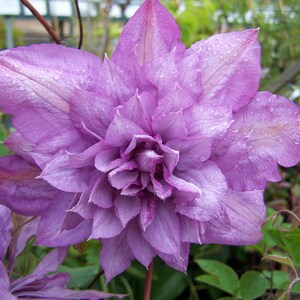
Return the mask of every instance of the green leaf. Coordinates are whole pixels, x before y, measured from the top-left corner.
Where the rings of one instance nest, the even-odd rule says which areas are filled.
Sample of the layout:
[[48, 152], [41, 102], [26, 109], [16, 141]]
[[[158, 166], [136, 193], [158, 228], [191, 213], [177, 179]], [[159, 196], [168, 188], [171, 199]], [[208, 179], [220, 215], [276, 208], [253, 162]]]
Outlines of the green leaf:
[[275, 243], [279, 246], [285, 251], [287, 251], [287, 249], [285, 243], [283, 239], [283, 232], [277, 229], [271, 229], [267, 231], [267, 233]]
[[236, 295], [239, 287], [239, 280], [237, 275], [233, 269], [226, 265], [217, 261], [205, 259], [199, 259], [195, 262], [204, 270], [211, 275], [202, 275], [197, 277], [196, 280], [204, 282], [203, 280], [206, 280], [205, 284], [206, 283], [216, 287], [232, 295]]
[[292, 289], [292, 293], [300, 294], [300, 282], [296, 283]]
[[160, 300], [172, 300], [177, 298], [183, 291], [187, 286], [187, 283], [185, 279], [185, 275], [181, 273], [172, 271], [172, 275], [168, 277], [169, 278], [165, 281], [161, 281], [159, 277], [157, 281], [158, 282], [153, 282], [153, 288], [151, 292], [151, 299]]
[[211, 275], [201, 275], [194, 278], [198, 281], [204, 283], [217, 288], [224, 291], [228, 292], [228, 289], [223, 287], [219, 280], [219, 278], [215, 276]]
[[264, 294], [267, 289], [267, 281], [266, 279], [260, 272], [256, 271], [247, 271], [241, 276], [240, 283], [240, 293], [242, 297], [243, 300], [249, 300], [254, 299]]
[[218, 298], [218, 300], [233, 300], [236, 298], [230, 297], [221, 297], [223, 298]]
[[21, 255], [17, 257], [16, 264], [16, 265], [18, 272], [19, 273], [23, 276], [25, 276], [29, 274], [34, 270], [38, 263], [38, 259], [29, 251], [24, 251]]
[[263, 257], [263, 259], [267, 259], [273, 261], [286, 265], [290, 267], [293, 267], [293, 263], [291, 259], [290, 258], [286, 256], [276, 255], [266, 255], [268, 256]]
[[291, 257], [294, 263], [297, 267], [300, 265], [300, 250], [299, 252], [300, 246], [300, 229], [294, 229], [293, 232], [285, 233], [283, 237], [284, 242]]
[[99, 267], [97, 266], [89, 266], [74, 268], [72, 268], [62, 265], [58, 268], [57, 272], [66, 272], [70, 274], [71, 278], [68, 284], [68, 287], [72, 289], [75, 288], [87, 288], [93, 281], [97, 275], [99, 271]]
[[[283, 290], [287, 289], [290, 282], [288, 273], [284, 271], [274, 270], [270, 271], [264, 270], [263, 273], [268, 280], [269, 282], [268, 288], [270, 288], [278, 290]], [[271, 282], [271, 278], [272, 280], [272, 285]]]

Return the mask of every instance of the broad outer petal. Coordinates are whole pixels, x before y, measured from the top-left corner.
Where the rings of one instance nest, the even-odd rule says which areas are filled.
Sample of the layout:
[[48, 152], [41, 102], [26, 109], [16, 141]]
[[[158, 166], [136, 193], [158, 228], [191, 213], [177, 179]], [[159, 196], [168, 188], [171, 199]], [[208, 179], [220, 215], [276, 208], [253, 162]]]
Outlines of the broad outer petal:
[[58, 248], [54, 250], [53, 250], [45, 256], [31, 274], [24, 277], [21, 277], [16, 280], [15, 280], [11, 286], [11, 290], [12, 292], [20, 290], [25, 287], [29, 285], [34, 283], [34, 281], [41, 279], [46, 275], [51, 272], [55, 272], [64, 259], [67, 253], [68, 248]]
[[97, 208], [94, 215], [93, 222], [93, 227], [92, 234], [89, 239], [108, 238], [109, 238], [117, 236], [123, 231], [123, 227], [121, 222], [117, 216], [113, 208], [103, 209], [105, 208]]
[[0, 205], [0, 262], [3, 262], [6, 253], [11, 240], [11, 232], [13, 225], [12, 223], [11, 212], [8, 208], [2, 205]]
[[140, 199], [136, 197], [132, 197], [119, 195], [114, 199], [114, 208], [116, 215], [119, 219], [121, 222], [123, 227], [125, 228], [125, 227], [129, 221], [139, 214], [141, 208]]
[[101, 244], [102, 242], [103, 247], [100, 254], [100, 263], [105, 272], [105, 276], [108, 283], [113, 277], [114, 277], [121, 273], [129, 267], [134, 257], [128, 245], [126, 237], [126, 231], [123, 231], [120, 235], [107, 239], [101, 239]]
[[228, 107], [236, 111], [248, 103], [252, 98], [258, 89], [260, 77], [260, 46], [257, 38], [258, 30], [251, 29], [239, 32], [225, 33], [212, 36], [207, 40], [203, 40], [196, 43], [186, 52], [186, 56], [191, 56], [192, 60], [194, 55], [199, 56], [199, 63], [198, 68], [202, 69], [201, 76], [201, 81], [202, 89], [201, 102], [203, 102], [218, 107]]
[[5, 267], [2, 261], [0, 259], [0, 299], [11, 300], [18, 300], [16, 296], [15, 298], [9, 291], [10, 282], [9, 279], [6, 268]]
[[156, 255], [156, 252], [144, 238], [143, 238], [141, 229], [140, 228], [138, 221], [134, 221], [129, 224], [129, 226], [127, 236], [127, 241], [130, 248], [135, 258], [142, 264], [143, 264], [147, 269], [150, 264], [152, 260]]
[[190, 245], [189, 243], [181, 243], [181, 247], [179, 252], [174, 254], [167, 254], [159, 252], [157, 253], [160, 257], [165, 263], [173, 268], [182, 272], [186, 272], [188, 265]]
[[[81, 291], [71, 290], [57, 286], [53, 286], [45, 290], [30, 291], [18, 292], [16, 295], [26, 297], [23, 299], [51, 299], [60, 300], [58, 299], [65, 300], [80, 300], [85, 299], [94, 300], [105, 299], [113, 297], [120, 299], [126, 295], [115, 294], [111, 294], [99, 291], [93, 290], [83, 290]], [[12, 299], [15, 300], [15, 298]]]
[[166, 200], [166, 202], [159, 203], [156, 209], [155, 216], [152, 222], [143, 233], [143, 236], [147, 241], [154, 249], [166, 254], [174, 254], [179, 252], [181, 247], [180, 242], [180, 230], [178, 217], [174, 211], [174, 206]]
[[[227, 134], [222, 142], [215, 149], [217, 155], [214, 159], [218, 164], [225, 174], [230, 187], [238, 191], [257, 189], [263, 189], [266, 185], [268, 181], [280, 181], [280, 176], [277, 170], [277, 163], [285, 167], [289, 167], [298, 163], [300, 159], [300, 108], [289, 100], [279, 96], [273, 95], [268, 92], [262, 92], [257, 94], [251, 103], [239, 111], [234, 117], [234, 121], [229, 129]], [[239, 146], [237, 149], [235, 145]]]
[[0, 202], [8, 207], [15, 212], [18, 213], [29, 216], [41, 214], [47, 207], [50, 201], [56, 197], [57, 191], [45, 181], [40, 179], [36, 179], [41, 170], [30, 165], [20, 157], [9, 155], [11, 156], [1, 157], [0, 160]]
[[53, 250], [44, 257], [43, 259], [34, 270], [32, 274], [30, 275], [36, 275], [38, 276], [45, 275], [51, 272], [55, 272], [60, 264], [62, 263], [64, 259], [67, 254], [68, 248], [64, 247], [62, 248], [58, 248]]
[[119, 65], [131, 74], [137, 65], [142, 66], [150, 61], [170, 52], [176, 47], [183, 50], [184, 46], [179, 41], [181, 35], [178, 27], [174, 19], [171, 15], [158, 0], [146, 0], [133, 17], [128, 22], [124, 28], [115, 52], [114, 53], [112, 59], [113, 62]]
[[107, 101], [107, 95], [103, 94], [87, 91], [77, 88], [75, 88], [75, 92], [73, 97], [72, 97], [70, 109], [70, 115], [74, 126], [78, 129], [83, 133], [87, 133], [87, 130], [94, 134], [94, 137], [98, 136], [99, 138], [103, 138], [108, 127], [115, 113], [114, 108], [116, 104], [112, 101]]
[[191, 201], [180, 198], [175, 199], [176, 206], [175, 211], [192, 219], [200, 221], [208, 221], [219, 216], [220, 212], [224, 210], [226, 204], [227, 190], [227, 184], [224, 176], [221, 171], [215, 163], [211, 161], [206, 161], [200, 170], [192, 169], [188, 170], [177, 175], [187, 181], [197, 185], [202, 192], [202, 194]]
[[228, 194], [227, 208], [226, 209], [230, 224], [230, 227], [224, 225], [222, 219], [223, 218], [213, 219], [206, 225], [205, 232], [202, 237], [204, 243], [226, 244], [233, 245], [247, 245], [256, 243], [262, 238], [261, 227], [265, 221], [265, 207], [263, 199], [263, 190], [257, 190], [245, 192], [236, 192], [229, 189]]
[[79, 141], [79, 133], [73, 126], [69, 114], [69, 102], [74, 91], [74, 87], [78, 86], [86, 90], [92, 89], [97, 77], [101, 64], [100, 59], [89, 53], [61, 46], [47, 44], [43, 45], [34, 45], [3, 51], [0, 56], [0, 72], [6, 76], [1, 76], [0, 83], [2, 94], [0, 105], [5, 112], [14, 115], [13, 123], [16, 129], [22, 133], [26, 139], [36, 144], [49, 144], [49, 152], [56, 151], [62, 147], [68, 146], [75, 142]]
[[41, 215], [41, 219], [38, 228], [36, 239], [36, 244], [50, 247], [57, 246], [65, 246], [79, 243], [86, 239], [90, 236], [92, 229], [92, 220], [88, 219], [84, 220], [81, 218], [78, 223], [78, 218], [75, 218], [75, 224], [71, 224], [75, 227], [62, 230], [63, 223], [68, 213], [67, 210], [72, 208], [74, 205], [72, 204], [74, 195], [70, 193], [65, 193], [61, 192], [63, 193], [58, 194], [54, 200], [50, 204], [47, 210]]
[[39, 177], [45, 180], [50, 184], [56, 188], [62, 191], [69, 192], [81, 192], [85, 190], [88, 186], [90, 179], [91, 175], [92, 167], [87, 167], [78, 169], [71, 166], [68, 153], [60, 150], [53, 158], [45, 167], [43, 171]]
[[180, 111], [167, 113], [168, 114], [162, 114], [154, 117], [153, 120], [153, 127], [154, 133], [156, 133], [160, 135], [162, 139], [165, 143], [169, 141], [180, 139], [184, 139], [187, 137], [188, 133], [183, 115], [183, 113], [180, 109]]

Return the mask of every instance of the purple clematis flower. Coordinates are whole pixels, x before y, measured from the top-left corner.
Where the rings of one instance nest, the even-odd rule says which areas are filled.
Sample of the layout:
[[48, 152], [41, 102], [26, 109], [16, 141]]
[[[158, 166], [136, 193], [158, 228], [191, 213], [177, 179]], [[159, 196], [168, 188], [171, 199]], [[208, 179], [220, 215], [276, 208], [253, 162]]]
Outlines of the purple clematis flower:
[[5, 113], [12, 114], [15, 131], [5, 143], [16, 155], [0, 158], [0, 197], [2, 204], [23, 215], [40, 215], [36, 243], [48, 246], [64, 246], [88, 239], [99, 239], [103, 246], [100, 256], [100, 261], [108, 280], [125, 270], [134, 258], [147, 267], [156, 255], [175, 269], [186, 271], [190, 243], [215, 243], [241, 245], [256, 243], [261, 237], [260, 229], [266, 217], [262, 193], [268, 181], [279, 181], [278, 163], [286, 168], [298, 164], [300, 157], [300, 109], [288, 99], [265, 92], [257, 92], [260, 76], [260, 46], [257, 39], [258, 29], [217, 35], [194, 44], [188, 50], [180, 41], [180, 32], [173, 18], [158, 0], [146, 0], [125, 27], [111, 61], [107, 58], [103, 61], [89, 53], [56, 45], [34, 45], [5, 51], [0, 54], [0, 105]]
[[0, 298], [4, 300], [9, 300], [26, 299], [30, 300], [35, 299], [69, 300], [82, 299], [104, 299], [112, 297], [122, 298], [122, 295], [118, 295], [110, 294], [93, 290], [77, 291], [66, 289], [66, 285], [70, 279], [69, 273], [62, 273], [47, 275], [51, 272], [55, 272], [64, 259], [67, 252], [67, 247], [56, 249], [47, 254], [30, 275], [16, 279], [10, 279], [4, 264], [4, 256], [7, 251], [9, 252], [9, 270], [12, 271], [14, 266], [16, 257], [22, 252], [29, 238], [35, 234], [37, 224], [36, 220], [30, 222], [20, 228], [18, 232], [17, 236], [11, 237], [11, 231], [13, 227], [11, 215], [11, 211], [0, 204], [0, 293]]

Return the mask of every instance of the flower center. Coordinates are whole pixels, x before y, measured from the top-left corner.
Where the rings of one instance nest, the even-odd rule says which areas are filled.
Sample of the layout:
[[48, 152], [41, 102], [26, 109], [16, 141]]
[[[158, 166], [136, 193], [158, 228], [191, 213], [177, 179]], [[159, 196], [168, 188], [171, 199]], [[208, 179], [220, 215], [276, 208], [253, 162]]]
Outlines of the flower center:
[[155, 139], [149, 136], [144, 136], [142, 137], [134, 137], [132, 141], [118, 160], [121, 161], [119, 165], [108, 173], [108, 178], [112, 186], [121, 191], [121, 195], [134, 196], [147, 191], [156, 194], [159, 198], [164, 199], [171, 195], [173, 187], [168, 184], [165, 179], [167, 174], [172, 173], [178, 161], [178, 152], [162, 144], [161, 139]]

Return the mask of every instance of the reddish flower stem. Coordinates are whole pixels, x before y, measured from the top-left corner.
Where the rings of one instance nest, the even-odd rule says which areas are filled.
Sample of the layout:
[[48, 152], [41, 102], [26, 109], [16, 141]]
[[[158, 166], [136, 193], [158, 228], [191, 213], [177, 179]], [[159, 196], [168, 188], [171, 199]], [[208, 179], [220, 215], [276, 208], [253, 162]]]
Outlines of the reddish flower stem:
[[81, 14], [79, 6], [78, 0], [73, 1], [75, 2], [75, 6], [78, 19], [79, 23], [79, 32], [80, 30], [79, 42], [77, 48], [80, 49], [81, 49], [83, 40], [83, 28]]
[[59, 37], [55, 31], [54, 31], [46, 20], [35, 8], [29, 1], [25, 0], [21, 0], [21, 1], [25, 7], [26, 6], [38, 20], [44, 27], [55, 42], [57, 44], [61, 44], [61, 41]]
[[144, 300], [150, 300], [151, 290], [152, 282], [153, 266], [153, 261], [152, 261], [149, 266], [147, 271], [145, 284], [144, 295]]

